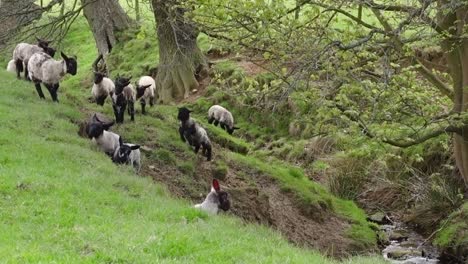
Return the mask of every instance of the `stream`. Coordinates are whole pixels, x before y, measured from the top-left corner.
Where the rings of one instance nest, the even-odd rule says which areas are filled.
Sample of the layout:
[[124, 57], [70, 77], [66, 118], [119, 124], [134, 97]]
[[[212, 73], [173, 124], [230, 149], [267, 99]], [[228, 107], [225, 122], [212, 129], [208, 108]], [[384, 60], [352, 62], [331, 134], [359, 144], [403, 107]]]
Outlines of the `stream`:
[[389, 243], [382, 251], [383, 257], [393, 264], [429, 264], [442, 263], [438, 260], [439, 254], [437, 249], [425, 240], [426, 239], [406, 226], [400, 223], [395, 223], [389, 224], [380, 225], [380, 229], [386, 233]]

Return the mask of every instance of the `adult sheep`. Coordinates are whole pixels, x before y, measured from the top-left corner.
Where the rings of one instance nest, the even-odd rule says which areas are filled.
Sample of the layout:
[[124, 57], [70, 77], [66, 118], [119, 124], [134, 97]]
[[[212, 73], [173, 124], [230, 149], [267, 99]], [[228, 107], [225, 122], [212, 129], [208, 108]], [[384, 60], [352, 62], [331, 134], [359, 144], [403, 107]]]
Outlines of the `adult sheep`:
[[100, 72], [94, 72], [94, 83], [92, 89], [92, 94], [97, 104], [103, 106], [107, 97], [110, 97], [112, 100], [112, 97], [115, 91], [115, 85], [113, 81], [109, 78], [105, 77], [105, 74]]
[[55, 53], [55, 49], [49, 47], [49, 41], [47, 41], [37, 38], [39, 44], [35, 45], [24, 43], [19, 43], [15, 48], [13, 54], [13, 59], [15, 62], [15, 69], [17, 74], [18, 80], [20, 77], [20, 73], [24, 71], [24, 75], [25, 79], [30, 80], [29, 75], [29, 71], [28, 64], [30, 59], [35, 53], [44, 52], [50, 56], [54, 57]]
[[211, 125], [214, 121], [214, 125], [216, 126], [220, 123], [221, 128], [225, 130], [230, 134], [231, 134], [236, 130], [240, 128], [234, 126], [234, 120], [233, 116], [228, 110], [223, 107], [219, 105], [214, 105], [209, 108], [208, 115], [208, 121]]
[[139, 99], [141, 104], [142, 114], [146, 114], [145, 108], [147, 99], [151, 108], [154, 104], [155, 92], [155, 88], [156, 86], [155, 81], [152, 77], [148, 76], [142, 76], [137, 83], [136, 88], [136, 98], [138, 101]]
[[57, 93], [59, 87], [59, 83], [62, 78], [68, 73], [72, 75], [76, 75], [77, 71], [77, 61], [75, 57], [68, 58], [62, 51], [61, 55], [63, 59], [59, 61], [54, 60], [51, 56], [43, 52], [39, 52], [34, 54], [30, 59], [28, 63], [28, 67], [30, 71], [29, 74], [30, 79], [34, 82], [37, 91], [40, 98], [45, 99], [45, 97], [42, 91], [40, 83], [43, 83], [48, 90], [54, 102], [58, 102]]
[[211, 142], [207, 134], [206, 130], [193, 120], [190, 116], [191, 111], [184, 107], [181, 108], [179, 108], [178, 118], [180, 122], [179, 132], [181, 140], [185, 142], [187, 141], [190, 146], [194, 147], [194, 152], [198, 154], [200, 147], [204, 147], [202, 152], [209, 162], [212, 157], [212, 147]]
[[112, 98], [113, 104], [113, 108], [117, 124], [118, 123], [124, 123], [124, 117], [125, 111], [128, 105], [128, 113], [131, 117], [131, 121], [134, 121], [134, 103], [136, 99], [136, 93], [133, 87], [130, 82], [131, 78], [127, 78], [118, 76], [115, 81], [115, 92]]

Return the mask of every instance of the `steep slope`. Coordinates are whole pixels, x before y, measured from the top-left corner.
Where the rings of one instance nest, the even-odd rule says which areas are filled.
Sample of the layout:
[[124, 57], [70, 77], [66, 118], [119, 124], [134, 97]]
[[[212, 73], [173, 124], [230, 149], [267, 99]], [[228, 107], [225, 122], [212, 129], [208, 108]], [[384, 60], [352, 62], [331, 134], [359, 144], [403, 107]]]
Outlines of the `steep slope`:
[[[294, 248], [278, 235], [260, 226], [244, 224], [232, 217], [209, 217], [193, 209], [185, 202], [168, 197], [167, 192], [148, 178], [135, 176], [129, 168], [116, 166], [87, 140], [78, 137], [74, 122], [81, 119], [82, 115], [73, 104], [73, 99], [63, 96], [60, 104], [39, 100], [31, 84], [23, 81], [18, 81], [10, 74], [0, 72], [2, 95], [0, 99], [0, 176], [0, 257], [7, 262], [61, 262], [74, 263], [79, 262], [100, 263], [104, 262], [159, 263], [196, 263], [232, 262], [333, 263], [314, 252]], [[378, 259], [354, 259], [355, 263], [376, 263]]]

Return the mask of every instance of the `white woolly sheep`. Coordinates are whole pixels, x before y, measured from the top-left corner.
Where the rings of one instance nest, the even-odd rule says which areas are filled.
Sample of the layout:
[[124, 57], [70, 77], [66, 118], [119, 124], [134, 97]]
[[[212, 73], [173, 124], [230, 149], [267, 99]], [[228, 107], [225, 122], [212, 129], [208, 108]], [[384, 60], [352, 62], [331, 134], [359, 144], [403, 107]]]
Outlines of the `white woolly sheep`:
[[57, 93], [58, 88], [59, 90], [59, 83], [66, 73], [68, 73], [72, 75], [76, 75], [77, 71], [77, 63], [76, 58], [70, 58], [66, 56], [62, 51], [61, 55], [64, 60], [57, 61], [45, 53], [40, 52], [34, 54], [30, 59], [28, 63], [29, 75], [30, 79], [35, 83], [35, 86], [40, 98], [45, 99], [45, 97], [42, 91], [40, 83], [43, 83], [48, 90], [52, 97], [53, 101], [58, 102]]
[[117, 123], [124, 123], [124, 114], [128, 104], [128, 113], [131, 117], [131, 121], [134, 121], [134, 103], [136, 99], [136, 93], [133, 87], [130, 83], [130, 78], [121, 77], [117, 77], [115, 81], [115, 92], [112, 98], [113, 104], [113, 108]]
[[21, 43], [16, 46], [13, 53], [13, 59], [16, 65], [16, 70], [18, 79], [20, 78], [20, 74], [24, 69], [24, 76], [26, 80], [29, 80], [28, 63], [30, 59], [35, 53], [44, 52], [53, 57], [55, 53], [55, 49], [48, 47], [49, 41], [42, 40], [37, 38], [39, 44], [35, 45], [25, 43]]
[[219, 105], [214, 105], [209, 108], [208, 115], [208, 121], [211, 125], [212, 124], [214, 120], [214, 124], [216, 127], [219, 123], [220, 124], [221, 128], [225, 130], [230, 134], [231, 134], [236, 130], [240, 128], [234, 126], [234, 119], [232, 115], [228, 110], [223, 107]]
[[115, 151], [112, 158], [112, 161], [117, 164], [128, 164], [133, 166], [137, 174], [139, 173], [141, 168], [140, 157], [141, 155], [139, 150], [140, 146], [135, 144], [123, 143], [122, 137], [120, 137], [119, 140], [119, 146]]
[[144, 76], [139, 79], [139, 80], [136, 85], [136, 99], [140, 101], [142, 110], [142, 114], [146, 114], [145, 108], [146, 104], [146, 100], [149, 100], [150, 107], [154, 106], [155, 90], [156, 86], [155, 81], [152, 77], [148, 76]]
[[115, 86], [113, 81], [105, 76], [105, 74], [100, 72], [94, 72], [94, 83], [92, 89], [92, 94], [97, 104], [103, 106], [106, 98], [109, 96], [112, 100], [112, 97], [115, 91]]
[[201, 145], [203, 149], [202, 153], [206, 157], [209, 162], [212, 157], [212, 149], [211, 142], [207, 134], [206, 130], [193, 120], [190, 116], [191, 111], [184, 107], [179, 109], [178, 118], [181, 123], [179, 129], [180, 138], [183, 142], [187, 141], [189, 145], [194, 147], [195, 153], [198, 153]]
[[92, 123], [88, 125], [87, 130], [87, 134], [90, 139], [94, 139], [98, 146], [107, 154], [112, 158], [115, 152], [119, 148], [120, 144], [120, 137], [118, 134], [108, 131], [107, 131], [115, 122], [108, 123], [104, 123], [99, 120], [95, 114]]
[[15, 62], [14, 60], [10, 60], [7, 66], [7, 71], [10, 72], [16, 72], [16, 67]]
[[227, 192], [223, 191], [221, 191], [219, 183], [217, 179], [213, 179], [210, 194], [209, 192], [205, 199], [201, 204], [196, 204], [194, 207], [204, 211], [211, 214], [217, 214], [220, 208], [221, 209], [225, 211], [228, 211], [230, 207], [230, 203]]

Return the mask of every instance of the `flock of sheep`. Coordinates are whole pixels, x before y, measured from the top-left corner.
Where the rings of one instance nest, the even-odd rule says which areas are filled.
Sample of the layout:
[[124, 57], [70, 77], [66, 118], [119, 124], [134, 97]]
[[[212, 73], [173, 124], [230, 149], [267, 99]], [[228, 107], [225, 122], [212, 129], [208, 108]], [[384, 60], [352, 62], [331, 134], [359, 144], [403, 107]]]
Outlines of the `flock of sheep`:
[[[87, 123], [85, 131], [88, 137], [96, 143], [104, 153], [110, 156], [113, 162], [117, 164], [127, 164], [132, 165], [138, 174], [141, 168], [140, 154], [140, 148], [139, 144], [124, 143], [121, 136], [109, 130], [114, 123], [123, 123], [126, 109], [132, 122], [134, 119], [135, 111], [134, 107], [135, 101], [140, 100], [142, 114], [147, 113], [145, 108], [147, 101], [150, 106], [154, 106], [156, 84], [154, 79], [149, 76], [142, 76], [136, 83], [136, 89], [131, 83], [131, 79], [117, 75], [114, 81], [107, 77], [105, 73], [94, 70], [94, 83], [91, 91], [94, 101], [99, 105], [103, 106], [107, 98], [111, 99], [113, 109], [116, 121], [107, 121], [99, 114], [94, 114]], [[67, 73], [73, 75], [77, 74], [77, 57], [69, 57], [61, 53], [62, 60], [54, 60], [55, 50], [49, 46], [49, 41], [37, 38], [38, 43], [36, 45], [25, 43], [18, 44], [13, 53], [13, 59], [8, 63], [7, 70], [11, 72], [16, 72], [18, 79], [23, 71], [25, 79], [33, 82], [40, 98], [45, 98], [41, 88], [41, 83], [48, 89], [53, 101], [58, 102], [57, 93], [60, 81]], [[190, 116], [191, 111], [185, 107], [178, 108], [178, 119], [180, 123], [179, 132], [181, 140], [188, 143], [196, 154], [202, 147], [202, 153], [209, 162], [212, 158], [212, 144], [205, 129]], [[217, 214], [220, 209], [226, 211], [231, 207], [227, 192], [221, 190], [218, 180], [213, 179], [210, 192], [202, 203], [194, 206], [209, 213]], [[213, 105], [208, 112], [208, 123], [220, 126], [230, 134], [239, 128], [234, 126], [234, 118], [228, 110], [218, 105]]]

